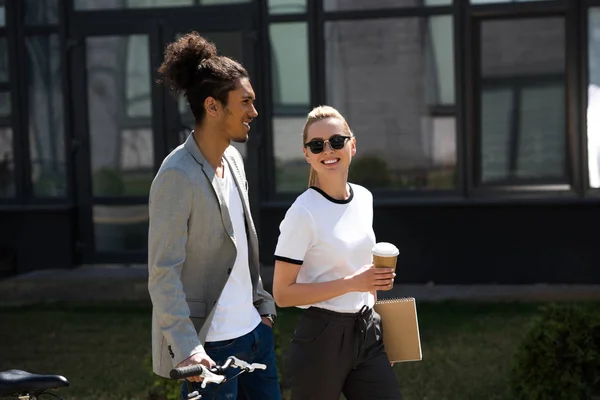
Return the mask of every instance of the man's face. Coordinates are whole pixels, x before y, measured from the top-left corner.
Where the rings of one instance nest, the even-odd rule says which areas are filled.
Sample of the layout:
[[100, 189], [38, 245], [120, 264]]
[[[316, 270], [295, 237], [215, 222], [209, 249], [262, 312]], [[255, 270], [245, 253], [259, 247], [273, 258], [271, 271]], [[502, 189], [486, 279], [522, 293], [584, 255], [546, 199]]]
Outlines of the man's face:
[[227, 106], [223, 108], [225, 114], [222, 123], [224, 132], [227, 136], [229, 140], [240, 143], [245, 143], [248, 139], [248, 135], [250, 128], [250, 123], [258, 114], [254, 106], [255, 94], [251, 85], [248, 79], [244, 77], [240, 82], [237, 88], [229, 92]]

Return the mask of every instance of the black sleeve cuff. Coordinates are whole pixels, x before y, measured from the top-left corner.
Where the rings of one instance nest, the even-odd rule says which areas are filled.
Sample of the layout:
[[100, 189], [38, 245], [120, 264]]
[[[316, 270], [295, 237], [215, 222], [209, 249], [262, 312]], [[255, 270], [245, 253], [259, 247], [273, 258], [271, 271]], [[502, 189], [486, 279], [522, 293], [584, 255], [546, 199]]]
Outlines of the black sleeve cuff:
[[303, 264], [303, 260], [297, 260], [285, 257], [283, 257], [275, 255], [275, 260], [281, 261], [297, 265], [301, 265]]

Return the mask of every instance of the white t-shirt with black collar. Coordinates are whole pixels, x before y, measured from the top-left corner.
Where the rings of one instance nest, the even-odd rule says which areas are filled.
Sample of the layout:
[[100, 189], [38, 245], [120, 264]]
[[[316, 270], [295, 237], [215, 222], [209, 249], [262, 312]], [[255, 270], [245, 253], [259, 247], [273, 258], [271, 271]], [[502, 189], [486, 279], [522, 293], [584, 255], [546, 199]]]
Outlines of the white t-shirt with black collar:
[[[353, 274], [363, 266], [372, 263], [371, 250], [375, 243], [375, 235], [372, 227], [373, 217], [373, 196], [365, 187], [354, 184], [349, 184], [350, 197], [346, 200], [335, 200], [316, 187], [311, 187], [299, 196], [289, 209], [280, 225], [280, 233], [275, 252], [275, 259], [299, 265], [300, 269], [297, 278], [296, 283], [316, 283], [336, 280]], [[350, 292], [340, 296], [314, 304], [298, 306], [303, 309], [313, 306], [338, 312], [351, 313], [357, 312], [365, 305], [372, 307], [374, 303], [374, 296], [368, 292]]]

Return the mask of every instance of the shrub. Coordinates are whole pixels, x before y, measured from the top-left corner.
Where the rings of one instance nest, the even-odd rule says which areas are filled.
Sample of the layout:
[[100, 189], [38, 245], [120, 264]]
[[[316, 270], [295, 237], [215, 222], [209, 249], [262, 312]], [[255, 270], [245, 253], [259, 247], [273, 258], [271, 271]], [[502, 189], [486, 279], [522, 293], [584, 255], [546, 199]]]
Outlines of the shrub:
[[535, 320], [517, 351], [509, 382], [515, 399], [532, 400], [551, 400], [566, 399], [581, 400], [600, 399], [600, 310], [598, 305], [553, 305], [544, 308], [541, 316]]

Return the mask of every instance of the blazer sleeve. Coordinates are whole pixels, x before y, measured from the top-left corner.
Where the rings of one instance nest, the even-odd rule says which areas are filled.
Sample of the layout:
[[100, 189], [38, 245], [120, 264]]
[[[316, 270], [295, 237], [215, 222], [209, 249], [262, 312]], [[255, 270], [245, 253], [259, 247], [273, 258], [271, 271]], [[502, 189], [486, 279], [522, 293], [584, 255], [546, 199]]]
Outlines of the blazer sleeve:
[[196, 353], [205, 352], [190, 317], [190, 311], [183, 288], [181, 277], [182, 268], [186, 257], [187, 228], [193, 201], [193, 190], [185, 173], [177, 169], [169, 169], [159, 172], [151, 186], [149, 200], [149, 249], [148, 258], [149, 274], [148, 287], [155, 317], [167, 343], [171, 346], [173, 366]]

